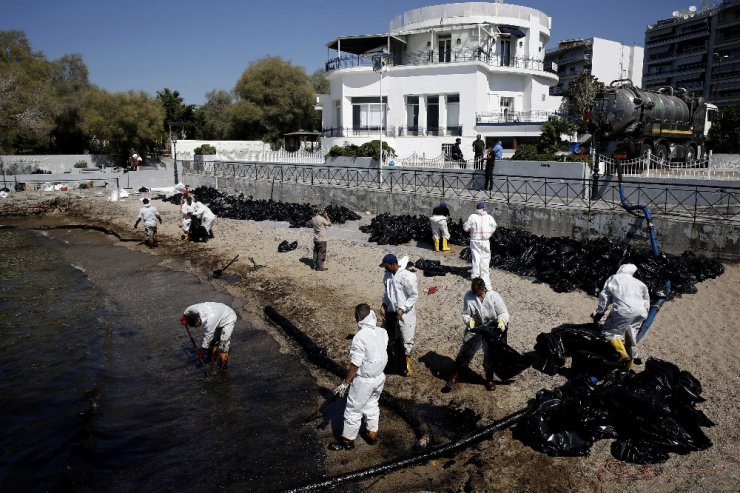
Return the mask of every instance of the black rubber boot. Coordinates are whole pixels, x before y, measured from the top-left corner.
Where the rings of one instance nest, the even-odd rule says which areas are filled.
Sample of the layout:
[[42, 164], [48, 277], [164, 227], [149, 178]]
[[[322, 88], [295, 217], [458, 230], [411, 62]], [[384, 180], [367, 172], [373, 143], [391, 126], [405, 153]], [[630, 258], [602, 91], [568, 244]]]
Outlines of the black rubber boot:
[[354, 441], [346, 439], [347, 438], [342, 438], [342, 440], [338, 442], [334, 442], [328, 445], [328, 449], [332, 451], [351, 450], [355, 449]]

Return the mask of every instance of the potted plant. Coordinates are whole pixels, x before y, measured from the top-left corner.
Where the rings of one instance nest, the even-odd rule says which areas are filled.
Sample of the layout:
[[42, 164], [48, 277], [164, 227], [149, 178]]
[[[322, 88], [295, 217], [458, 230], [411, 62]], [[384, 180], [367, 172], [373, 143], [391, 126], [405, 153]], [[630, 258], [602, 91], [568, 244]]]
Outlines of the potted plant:
[[215, 161], [216, 157], [217, 151], [215, 147], [208, 144], [204, 144], [194, 149], [194, 161], [197, 163], [204, 163], [208, 161]]

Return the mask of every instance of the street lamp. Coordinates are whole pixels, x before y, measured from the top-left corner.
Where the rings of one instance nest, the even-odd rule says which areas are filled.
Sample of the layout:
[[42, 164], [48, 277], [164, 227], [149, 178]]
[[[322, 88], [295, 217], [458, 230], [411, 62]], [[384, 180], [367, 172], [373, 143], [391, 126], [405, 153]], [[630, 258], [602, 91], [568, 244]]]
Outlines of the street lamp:
[[170, 138], [173, 145], [174, 171], [174, 178], [175, 184], [176, 186], [179, 182], [178, 175], [177, 160], [176, 149], [177, 138], [178, 137], [174, 136]]
[[379, 73], [380, 77], [380, 119], [380, 136], [379, 140], [380, 146], [379, 154], [380, 160], [380, 166], [382, 167], [384, 161], [383, 156], [383, 133], [384, 111], [384, 107], [382, 99], [382, 83], [384, 63], [384, 54], [376, 54], [373, 59], [373, 70]]
[[719, 52], [713, 52], [713, 56], [718, 58], [719, 62], [718, 67], [716, 72], [715, 81], [714, 95], [715, 105], [718, 97], [719, 76], [721, 70], [722, 60], [730, 56], [726, 54], [721, 55]]

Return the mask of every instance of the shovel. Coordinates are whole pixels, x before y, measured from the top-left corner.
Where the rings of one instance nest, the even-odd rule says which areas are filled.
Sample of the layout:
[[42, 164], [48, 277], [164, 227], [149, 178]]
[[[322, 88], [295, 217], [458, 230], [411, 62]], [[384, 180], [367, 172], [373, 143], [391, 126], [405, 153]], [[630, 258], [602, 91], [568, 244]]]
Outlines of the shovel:
[[219, 277], [222, 275], [223, 271], [227, 268], [235, 261], [236, 261], [239, 256], [238, 254], [236, 257], [229, 262], [221, 269], [217, 269], [213, 271], [213, 276], [215, 277]]

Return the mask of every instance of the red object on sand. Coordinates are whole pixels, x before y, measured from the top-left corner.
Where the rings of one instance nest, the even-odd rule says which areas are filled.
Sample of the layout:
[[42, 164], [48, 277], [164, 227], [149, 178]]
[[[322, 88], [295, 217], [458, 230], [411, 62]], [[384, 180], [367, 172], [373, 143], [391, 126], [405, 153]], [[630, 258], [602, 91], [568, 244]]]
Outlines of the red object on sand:
[[429, 295], [433, 294], [437, 292], [438, 288], [437, 286], [434, 286], [429, 288], [427, 294]]

